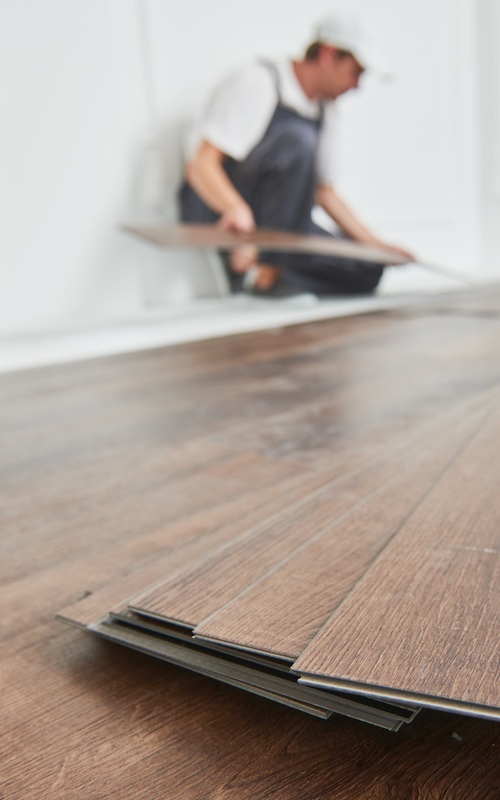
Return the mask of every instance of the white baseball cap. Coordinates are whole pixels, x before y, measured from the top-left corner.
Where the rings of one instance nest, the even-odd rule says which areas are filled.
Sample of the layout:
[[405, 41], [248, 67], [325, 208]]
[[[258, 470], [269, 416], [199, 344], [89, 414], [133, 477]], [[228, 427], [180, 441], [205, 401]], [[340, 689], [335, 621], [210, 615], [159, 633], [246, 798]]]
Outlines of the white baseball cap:
[[348, 12], [343, 11], [327, 17], [320, 22], [315, 31], [314, 39], [323, 43], [335, 46], [352, 54], [358, 63], [365, 69], [383, 79], [388, 80], [392, 78], [392, 70], [382, 51], [376, 32], [371, 25], [364, 20]]

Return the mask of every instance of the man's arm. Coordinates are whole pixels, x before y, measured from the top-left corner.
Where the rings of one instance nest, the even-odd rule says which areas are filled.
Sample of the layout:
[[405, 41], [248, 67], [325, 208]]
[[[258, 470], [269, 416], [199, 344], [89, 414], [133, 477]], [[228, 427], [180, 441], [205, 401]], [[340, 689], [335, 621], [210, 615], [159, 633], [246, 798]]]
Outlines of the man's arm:
[[382, 240], [371, 231], [355, 214], [336, 192], [331, 185], [321, 184], [317, 187], [316, 201], [328, 214], [352, 239], [366, 245], [383, 248], [406, 258], [410, 261], [414, 261], [416, 257], [408, 251], [398, 246], [393, 245]]
[[218, 223], [222, 229], [245, 233], [255, 230], [255, 220], [251, 209], [229, 179], [223, 167], [223, 162], [227, 155], [205, 139], [200, 144], [194, 156], [188, 163], [186, 167], [186, 178], [188, 182], [206, 204], [222, 216]]
[[198, 126], [199, 143], [186, 168], [186, 177], [189, 184], [211, 209], [221, 215], [220, 226], [226, 229], [245, 233], [255, 230], [255, 223], [252, 211], [229, 179], [224, 169], [224, 161], [228, 156], [242, 162], [262, 138], [268, 126], [277, 103], [276, 90], [270, 71], [262, 64], [256, 61], [244, 65], [229, 74], [216, 88]]

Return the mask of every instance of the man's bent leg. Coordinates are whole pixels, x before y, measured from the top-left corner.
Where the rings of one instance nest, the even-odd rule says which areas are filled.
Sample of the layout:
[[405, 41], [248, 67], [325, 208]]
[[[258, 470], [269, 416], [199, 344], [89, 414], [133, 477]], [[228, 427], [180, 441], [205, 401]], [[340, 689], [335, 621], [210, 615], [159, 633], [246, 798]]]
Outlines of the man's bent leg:
[[[293, 254], [284, 275], [285, 280], [301, 289], [320, 295], [351, 294], [368, 294], [373, 292], [378, 285], [383, 274], [384, 267], [377, 263], [364, 261], [353, 258], [339, 257], [324, 255]], [[335, 238], [341, 238], [332, 235], [311, 221], [308, 233], [316, 235], [323, 235]]]
[[[214, 224], [221, 216], [208, 207], [187, 182], [184, 182], [180, 188], [178, 195], [179, 213], [180, 218], [183, 222], [203, 224]], [[226, 276], [232, 293], [242, 292], [244, 275], [234, 271], [231, 266], [231, 256], [229, 252], [220, 250], [219, 253]]]
[[310, 223], [316, 182], [315, 167], [317, 132], [311, 128], [310, 122], [294, 116], [290, 119], [283, 119], [272, 126], [244, 161], [229, 160], [226, 166], [227, 175], [252, 209], [257, 225], [264, 228], [306, 232]]

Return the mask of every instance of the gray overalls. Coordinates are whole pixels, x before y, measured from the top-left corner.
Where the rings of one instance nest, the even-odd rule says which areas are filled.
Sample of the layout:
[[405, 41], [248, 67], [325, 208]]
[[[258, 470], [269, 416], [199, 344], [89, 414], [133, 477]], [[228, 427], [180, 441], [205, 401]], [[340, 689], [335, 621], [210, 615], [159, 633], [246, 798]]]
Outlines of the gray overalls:
[[[272, 75], [277, 95], [277, 105], [265, 134], [244, 160], [225, 159], [224, 167], [230, 180], [251, 208], [258, 227], [331, 236], [311, 220], [316, 186], [316, 157], [323, 115], [322, 109], [317, 119], [306, 118], [282, 103], [278, 73], [275, 66], [268, 62], [262, 62]], [[356, 294], [373, 292], [384, 270], [378, 265], [340, 257], [270, 252], [261, 252], [260, 261], [278, 266], [285, 282], [299, 289], [320, 294]], [[208, 207], [188, 184], [184, 183], [179, 191], [180, 216], [184, 222], [201, 223], [215, 222], [220, 216]], [[233, 288], [238, 289], [238, 278], [234, 278]]]

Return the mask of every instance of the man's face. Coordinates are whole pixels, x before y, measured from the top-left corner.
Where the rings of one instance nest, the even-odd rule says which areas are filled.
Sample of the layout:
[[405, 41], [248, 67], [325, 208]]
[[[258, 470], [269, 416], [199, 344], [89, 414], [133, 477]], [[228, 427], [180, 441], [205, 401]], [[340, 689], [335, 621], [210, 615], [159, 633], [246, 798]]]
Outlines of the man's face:
[[325, 99], [329, 99], [333, 100], [351, 90], [358, 88], [361, 77], [365, 71], [352, 55], [341, 51], [335, 47], [325, 46], [321, 55], [322, 75], [323, 80], [322, 95]]

